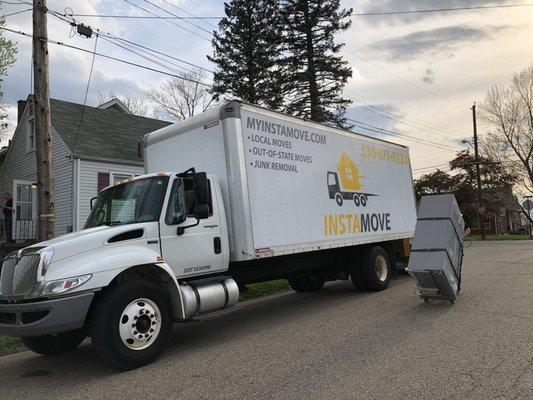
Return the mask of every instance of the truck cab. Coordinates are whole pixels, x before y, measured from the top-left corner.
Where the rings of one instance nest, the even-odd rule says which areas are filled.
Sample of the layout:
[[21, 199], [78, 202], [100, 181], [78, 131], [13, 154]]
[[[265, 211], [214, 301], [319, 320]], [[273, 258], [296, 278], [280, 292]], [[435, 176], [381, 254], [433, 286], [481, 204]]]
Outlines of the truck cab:
[[[140, 358], [140, 350], [162, 346], [156, 342], [168, 340], [172, 322], [190, 320], [194, 315], [233, 306], [237, 302], [239, 291], [235, 282], [223, 276], [197, 286], [194, 281], [195, 276], [215, 275], [228, 269], [229, 257], [225, 211], [216, 177], [189, 170], [182, 173], [157, 173], [137, 177], [103, 190], [97, 199], [83, 230], [32, 246], [7, 256], [3, 264], [0, 277], [0, 333], [22, 337], [27, 347], [39, 353], [49, 354], [75, 347], [89, 334], [103, 358], [120, 367], [128, 369], [146, 363], [153, 351]], [[109, 307], [109, 298], [116, 287], [129, 287], [129, 304]], [[102, 321], [117, 312], [121, 313], [119, 330], [115, 332], [103, 327], [113, 325]], [[122, 350], [122, 356], [106, 351], [111, 337]], [[190, 286], [180, 282], [184, 279], [192, 281]], [[105, 310], [97, 305], [108, 304]], [[100, 336], [95, 331], [106, 332]]]

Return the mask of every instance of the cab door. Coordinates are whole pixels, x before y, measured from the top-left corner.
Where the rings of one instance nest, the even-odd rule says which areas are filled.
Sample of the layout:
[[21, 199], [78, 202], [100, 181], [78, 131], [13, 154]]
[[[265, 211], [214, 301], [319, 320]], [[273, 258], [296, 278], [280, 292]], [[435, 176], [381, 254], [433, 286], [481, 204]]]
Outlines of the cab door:
[[208, 197], [209, 213], [208, 218], [197, 221], [193, 214], [195, 194], [192, 178], [185, 178], [177, 177], [171, 183], [171, 188], [166, 205], [162, 211], [160, 223], [160, 235], [162, 255], [166, 263], [169, 264], [178, 278], [216, 273], [226, 269], [224, 261], [229, 252], [228, 245], [223, 241], [219, 205], [218, 192], [213, 189], [213, 181], [209, 181], [209, 193]]

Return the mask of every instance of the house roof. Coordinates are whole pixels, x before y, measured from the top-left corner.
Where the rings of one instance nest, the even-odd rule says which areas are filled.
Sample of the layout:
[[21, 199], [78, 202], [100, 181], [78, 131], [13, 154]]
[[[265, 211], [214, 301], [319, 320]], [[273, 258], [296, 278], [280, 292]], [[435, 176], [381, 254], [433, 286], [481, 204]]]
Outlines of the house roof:
[[[108, 161], [142, 164], [142, 159], [138, 157], [138, 144], [146, 134], [171, 124], [171, 122], [163, 121], [129, 114], [116, 107], [101, 108], [86, 106], [84, 112], [83, 105], [50, 98], [52, 125], [72, 152], [80, 158], [85, 158]], [[83, 116], [81, 125], [79, 125], [82, 112]]]

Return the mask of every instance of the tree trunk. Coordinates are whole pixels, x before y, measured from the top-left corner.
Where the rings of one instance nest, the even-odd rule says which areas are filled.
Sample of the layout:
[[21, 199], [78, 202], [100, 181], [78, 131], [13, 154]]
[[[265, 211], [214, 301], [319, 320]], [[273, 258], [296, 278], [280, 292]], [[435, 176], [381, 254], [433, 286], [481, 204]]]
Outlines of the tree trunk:
[[306, 31], [306, 49], [308, 65], [308, 72], [307, 70], [309, 88], [310, 104], [310, 118], [315, 121], [320, 121], [321, 119], [318, 101], [319, 99], [319, 94], [316, 79], [315, 60], [313, 42], [313, 25], [309, 13], [309, 3], [304, 0], [304, 15]]

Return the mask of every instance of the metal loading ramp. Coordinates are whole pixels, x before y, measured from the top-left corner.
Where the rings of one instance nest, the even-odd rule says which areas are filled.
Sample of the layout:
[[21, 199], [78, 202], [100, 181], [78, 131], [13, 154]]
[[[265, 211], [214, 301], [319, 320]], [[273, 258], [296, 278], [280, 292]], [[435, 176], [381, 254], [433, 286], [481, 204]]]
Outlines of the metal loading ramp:
[[450, 194], [425, 196], [421, 199], [409, 263], [407, 270], [415, 280], [417, 294], [426, 301], [433, 299], [449, 300], [453, 304], [461, 290], [461, 273], [463, 258], [463, 247], [464, 221], [454, 196]]

